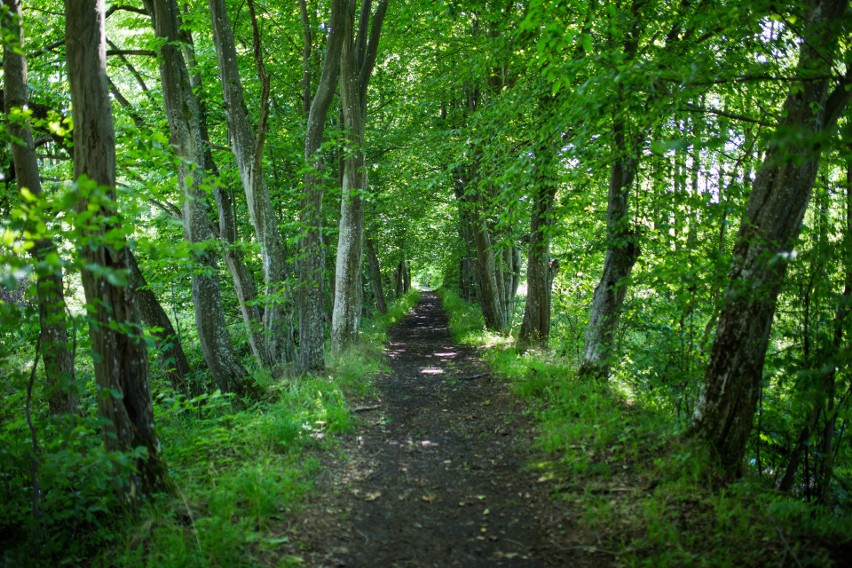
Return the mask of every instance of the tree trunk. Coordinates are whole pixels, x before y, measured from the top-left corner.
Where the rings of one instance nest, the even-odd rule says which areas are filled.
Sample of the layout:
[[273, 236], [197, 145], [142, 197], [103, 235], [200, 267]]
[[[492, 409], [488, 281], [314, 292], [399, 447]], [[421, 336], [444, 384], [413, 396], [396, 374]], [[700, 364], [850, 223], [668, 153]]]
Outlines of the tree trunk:
[[[802, 134], [792, 139], [776, 140], [770, 147], [757, 174], [735, 245], [728, 286], [691, 432], [709, 441], [726, 473], [732, 477], [741, 474], [743, 460], [761, 386], [763, 365], [778, 294], [786, 272], [787, 261], [800, 230], [817, 172], [821, 149], [815, 138], [833, 128], [851, 94], [842, 83], [831, 96], [827, 95], [832, 66], [841, 21], [847, 6], [847, 0], [823, 0], [813, 2], [803, 29], [808, 30], [808, 36], [802, 44], [797, 77], [808, 79], [795, 84], [787, 98], [778, 131], [794, 130]], [[845, 83], [852, 81], [848, 74]]]
[[[357, 102], [343, 94], [341, 103], [344, 109], [347, 155], [345, 159], [335, 276], [335, 289], [331, 336], [332, 342], [332, 351], [337, 353], [356, 340], [360, 321], [361, 303], [360, 273], [362, 256], [364, 213], [363, 201], [360, 194], [365, 189], [364, 160], [363, 154], [364, 116]], [[351, 73], [344, 62], [341, 72], [341, 91], [351, 90], [343, 87], [343, 83], [351, 80]], [[344, 46], [344, 55], [348, 51]]]
[[632, 230], [628, 207], [629, 193], [638, 171], [638, 161], [634, 156], [634, 147], [629, 147], [625, 139], [624, 124], [617, 118], [613, 126], [615, 148], [618, 154], [612, 167], [609, 185], [607, 216], [607, 250], [601, 279], [595, 290], [586, 333], [584, 350], [579, 371], [582, 376], [606, 379], [609, 375], [615, 333], [627, 288], [625, 283], [639, 255], [639, 249], [636, 236]]
[[[844, 233], [844, 288], [835, 313], [833, 345], [835, 356], [840, 353], [843, 344], [844, 326], [852, 308], [852, 159], [847, 164], [846, 193], [846, 223]], [[827, 401], [826, 416], [821, 444], [821, 454], [823, 458], [819, 497], [821, 502], [826, 505], [831, 505], [831, 480], [833, 476], [834, 458], [833, 441], [839, 409], [843, 407], [836, 402], [836, 371], [837, 363], [832, 366], [831, 371], [825, 374], [823, 386]]]
[[135, 294], [141, 317], [146, 326], [150, 328], [157, 328], [161, 331], [151, 333], [163, 362], [163, 369], [170, 383], [176, 391], [191, 397], [201, 394], [197, 384], [189, 382], [190, 367], [177, 334], [168, 316], [153, 292], [150, 288], [139, 267], [134, 254], [130, 253], [128, 257], [131, 274], [131, 286]]
[[260, 249], [266, 290], [266, 307], [264, 311], [264, 327], [267, 353], [272, 363], [278, 365], [293, 359], [294, 351], [290, 332], [287, 328], [286, 301], [281, 298], [285, 294], [286, 262], [282, 240], [269, 194], [263, 177], [262, 166], [262, 148], [266, 133], [262, 123], [256, 138], [245, 103], [243, 87], [240, 78], [234, 37], [224, 0], [209, 0], [209, 8], [213, 25], [213, 35], [223, 89], [225, 107], [233, 151], [237, 162], [246, 197], [251, 220]]
[[405, 292], [404, 275], [405, 260], [400, 260], [396, 267], [394, 271], [394, 282], [395, 294], [396, 298], [400, 298]]
[[[205, 152], [201, 130], [202, 119], [198, 102], [193, 92], [187, 65], [180, 46], [180, 26], [178, 8], [175, 0], [144, 0], [152, 19], [157, 37], [165, 40], [160, 50], [160, 72], [167, 116], [173, 144], [178, 158], [178, 182], [183, 195], [182, 216], [185, 239], [194, 245], [203, 246], [215, 238], [209, 218], [206, 198], [202, 185], [205, 168]], [[244, 378], [247, 374], [233, 349], [222, 306], [216, 261], [211, 251], [206, 250], [196, 258], [204, 268], [192, 275], [192, 291], [195, 314], [195, 322], [204, 357], [216, 385], [224, 392], [244, 393], [246, 388]]]
[[374, 241], [370, 238], [366, 238], [366, 247], [370, 276], [377, 309], [380, 314], [387, 314], [387, 309], [382, 282], [380, 266], [375, 250]]
[[506, 329], [507, 323], [502, 291], [503, 284], [502, 279], [498, 279], [496, 255], [491, 240], [490, 233], [486, 225], [486, 221], [482, 216], [481, 212], [477, 211], [472, 214], [475, 220], [473, 228], [474, 240], [476, 245], [480, 304], [487, 328], [496, 331], [502, 331]]
[[551, 314], [551, 287], [554, 274], [554, 268], [550, 254], [550, 228], [553, 223], [552, 212], [557, 186], [551, 167], [554, 157], [548, 145], [541, 145], [538, 153], [535, 157], [537, 164], [534, 189], [530, 225], [529, 252], [527, 266], [527, 293], [524, 314], [519, 336], [519, 344], [523, 347], [546, 347], [549, 339]]
[[299, 367], [301, 372], [323, 369], [324, 365], [324, 354], [323, 349], [325, 312], [323, 298], [323, 275], [325, 267], [325, 254], [322, 236], [322, 206], [324, 191], [322, 173], [324, 166], [318, 152], [323, 139], [328, 110], [334, 97], [340, 66], [341, 52], [344, 41], [344, 20], [346, 13], [346, 0], [333, 0], [328, 45], [325, 56], [320, 80], [314, 97], [310, 98], [310, 84], [308, 68], [310, 56], [310, 29], [304, 0], [300, 2], [305, 37], [305, 51], [303, 57], [303, 100], [308, 112], [305, 140], [304, 156], [307, 168], [305, 175], [300, 220], [304, 230], [300, 240], [300, 256], [298, 264], [299, 285], [298, 290], [299, 328]]
[[462, 257], [459, 262], [459, 291], [462, 298], [469, 303], [479, 300], [478, 285], [476, 277], [478, 273], [475, 254], [476, 246], [473, 231], [473, 220], [468, 206], [464, 196], [466, 186], [469, 182], [469, 177], [461, 171], [457, 171], [454, 177], [454, 190], [459, 210], [459, 232], [463, 247]]
[[90, 330], [96, 381], [100, 391], [97, 397], [100, 414], [105, 420], [103, 428], [104, 441], [107, 451], [131, 451], [141, 447], [146, 449], [145, 455], [135, 461], [135, 468], [128, 483], [118, 489], [127, 503], [132, 504], [165, 486], [166, 472], [160, 457], [148, 380], [148, 359], [144, 341], [136, 334], [140, 321], [132, 287], [116, 285], [102, 273], [126, 274], [129, 269], [127, 244], [116, 221], [115, 198], [115, 156], [114, 133], [105, 67], [104, 8], [102, 0], [65, 0], [65, 30], [68, 73], [73, 111], [75, 177], [78, 183], [78, 212], [95, 211], [95, 222], [75, 227], [85, 244], [79, 248], [85, 267], [82, 271], [82, 281], [91, 319]]
[[355, 0], [349, 0], [349, 7], [345, 14], [344, 39], [341, 51], [340, 76], [340, 97], [346, 143], [335, 277], [335, 290], [331, 333], [332, 351], [339, 352], [355, 341], [359, 329], [362, 300], [361, 280], [360, 276], [363, 244], [364, 208], [361, 194], [367, 187], [364, 166], [364, 138], [367, 88], [374, 65], [388, 0], [381, 0], [371, 21], [371, 0], [363, 0], [356, 37], [354, 24]]
[[[215, 183], [213, 190], [219, 221], [219, 235], [223, 245], [226, 265], [231, 275], [243, 320], [247, 330], [251, 351], [259, 367], [266, 368], [270, 366], [270, 361], [266, 351], [266, 346], [262, 330], [262, 316], [260, 308], [256, 305], [257, 291], [254, 278], [245, 263], [236, 232], [236, 222], [233, 206], [233, 200], [229, 192]], [[206, 169], [218, 175], [211, 156], [209, 161], [206, 157]], [[202, 128], [202, 136], [206, 129]]]
[[[262, 314], [257, 302], [257, 290], [254, 279], [245, 262], [238, 238], [234, 202], [231, 191], [214, 182], [212, 189], [218, 215], [219, 237], [222, 242], [225, 262], [232, 279], [243, 320], [246, 327], [250, 348], [259, 368], [266, 368], [270, 366], [262, 329]], [[204, 148], [204, 171], [218, 179], [220, 174], [209, 144], [206, 104], [201, 95], [203, 91], [201, 76], [194, 53], [194, 45], [192, 37], [188, 30], [181, 28], [182, 48], [191, 86], [199, 108], [199, 128]]]
[[[54, 415], [77, 412], [79, 403], [72, 384], [74, 377], [73, 358], [69, 347], [62, 271], [58, 263], [57, 246], [48, 238], [37, 236], [30, 253], [36, 263], [36, 292], [42, 341], [42, 356], [44, 363], [50, 412]], [[31, 128], [23, 117], [11, 118], [11, 114], [27, 107], [28, 103], [26, 59], [22, 52], [17, 52], [8, 42], [4, 42], [3, 56], [4, 82], [4, 110], [7, 116], [6, 128], [11, 138], [12, 157], [19, 188], [27, 188], [33, 196], [41, 196], [41, 181]], [[22, 49], [24, 45], [24, 36], [21, 26], [22, 12], [20, 0], [3, 0], [12, 16], [10, 21]], [[28, 226], [29, 233], [38, 235], [37, 226]]]
[[514, 245], [502, 251], [502, 261], [500, 269], [500, 275], [503, 285], [501, 294], [504, 317], [507, 329], [511, 326], [514, 314], [514, 309], [515, 299], [520, 280], [520, 266], [521, 262], [519, 249]]

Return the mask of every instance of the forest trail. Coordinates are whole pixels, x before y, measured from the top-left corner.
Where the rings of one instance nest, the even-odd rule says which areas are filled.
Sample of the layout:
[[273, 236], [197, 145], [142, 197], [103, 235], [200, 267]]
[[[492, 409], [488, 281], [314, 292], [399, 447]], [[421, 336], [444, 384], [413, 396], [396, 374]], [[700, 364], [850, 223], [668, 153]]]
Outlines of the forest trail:
[[317, 498], [287, 530], [296, 538], [286, 547], [310, 566], [381, 567], [606, 566], [612, 558], [594, 553], [594, 547], [573, 527], [571, 505], [551, 499], [549, 487], [530, 466], [534, 458], [532, 427], [506, 384], [493, 379], [473, 349], [454, 345], [448, 329], [448, 318], [434, 292], [424, 292], [418, 305], [390, 332], [389, 359], [392, 371], [378, 380], [379, 400], [369, 402], [358, 412], [366, 419], [356, 435], [344, 440], [343, 457], [328, 466]]

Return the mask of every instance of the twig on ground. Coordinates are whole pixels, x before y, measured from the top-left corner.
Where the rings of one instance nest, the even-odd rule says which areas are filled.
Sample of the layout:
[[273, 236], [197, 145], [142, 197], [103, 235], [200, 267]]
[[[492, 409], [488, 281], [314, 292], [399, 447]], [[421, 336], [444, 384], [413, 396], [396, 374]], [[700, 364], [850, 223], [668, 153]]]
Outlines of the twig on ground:
[[489, 375], [489, 373], [485, 372], [478, 374], [460, 377], [457, 378], [457, 380], [472, 380], [481, 378]]

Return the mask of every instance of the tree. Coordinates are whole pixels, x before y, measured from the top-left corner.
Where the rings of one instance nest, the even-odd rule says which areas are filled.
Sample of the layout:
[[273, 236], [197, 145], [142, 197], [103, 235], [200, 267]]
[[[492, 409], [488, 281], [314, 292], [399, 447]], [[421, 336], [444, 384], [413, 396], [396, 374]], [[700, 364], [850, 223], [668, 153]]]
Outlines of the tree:
[[245, 95], [239, 72], [237, 55], [234, 37], [224, 0], [209, 0], [209, 8], [213, 25], [213, 34], [224, 97], [225, 107], [233, 151], [239, 169], [251, 220], [260, 249], [266, 290], [266, 305], [263, 318], [268, 356], [273, 364], [278, 365], [293, 360], [295, 348], [291, 332], [288, 328], [285, 281], [287, 277], [286, 260], [282, 238], [262, 171], [263, 149], [267, 134], [269, 79], [263, 66], [253, 7], [251, 3], [253, 28], [255, 32], [255, 58], [262, 84], [261, 101], [262, 108], [256, 136], [245, 101]]
[[174, 0], [146, 0], [145, 4], [151, 16], [157, 36], [165, 41], [160, 49], [160, 73], [171, 137], [178, 159], [178, 180], [182, 193], [182, 217], [185, 238], [198, 248], [198, 259], [203, 268], [194, 272], [192, 278], [192, 289], [196, 327], [206, 363], [217, 386], [224, 392], [242, 393], [246, 390], [245, 377], [246, 373], [232, 347], [223, 311], [216, 262], [213, 251], [206, 248], [215, 237], [209, 219], [206, 197], [202, 188], [205, 169], [205, 152], [201, 130], [202, 118], [198, 102], [193, 92], [187, 67], [180, 45], [178, 6]]
[[[50, 238], [39, 234], [38, 223], [32, 221], [26, 229], [36, 238], [30, 253], [36, 262], [36, 292], [42, 341], [42, 351], [48, 388], [48, 401], [52, 413], [57, 414], [78, 411], [78, 402], [72, 383], [74, 375], [73, 360], [68, 340], [63, 275], [56, 246]], [[4, 6], [8, 11], [4, 18], [15, 33], [17, 45], [4, 42], [3, 58], [4, 80], [4, 108], [7, 118], [7, 129], [12, 138], [12, 152], [14, 168], [19, 188], [27, 190], [36, 199], [42, 194], [42, 188], [32, 131], [25, 110], [28, 106], [27, 67], [24, 51], [24, 37], [22, 25], [21, 0], [4, 0]]]
[[182, 28], [184, 58], [189, 71], [193, 94], [197, 100], [199, 111], [199, 128], [204, 146], [204, 167], [206, 174], [217, 180], [212, 183], [219, 224], [219, 235], [224, 251], [225, 262], [231, 275], [238, 302], [248, 336], [250, 348], [259, 367], [264, 368], [269, 367], [270, 363], [262, 330], [262, 313], [257, 301], [257, 289], [254, 278], [246, 264], [238, 237], [237, 226], [237, 217], [234, 207], [234, 200], [228, 187], [223, 187], [219, 180], [220, 172], [211, 150], [210, 145], [206, 103], [202, 96], [204, 84], [195, 55], [192, 36], [188, 29]]
[[67, 68], [73, 106], [74, 136], [74, 153], [80, 254], [83, 261], [82, 280], [90, 315], [90, 331], [100, 412], [104, 419], [103, 438], [107, 450], [128, 452], [144, 447], [144, 454], [135, 460], [135, 468], [129, 484], [118, 488], [125, 501], [131, 503], [164, 488], [166, 479], [165, 467], [159, 453], [159, 441], [155, 432], [151, 395], [149, 390], [147, 350], [138, 332], [140, 320], [132, 288], [120, 280], [129, 270], [127, 243], [115, 208], [115, 158], [114, 133], [105, 66], [104, 6], [102, 0], [67, 0], [65, 4]]
[[168, 316], [154, 293], [150, 288], [138, 264], [135, 255], [129, 250], [128, 258], [131, 273], [130, 284], [134, 291], [142, 320], [151, 330], [157, 349], [161, 355], [163, 367], [170, 382], [177, 392], [183, 393], [194, 396], [200, 394], [198, 385], [190, 382], [190, 374], [191, 370], [179, 338]]
[[315, 93], [311, 98], [309, 63], [311, 55], [311, 41], [310, 24], [307, 14], [306, 0], [300, 0], [300, 7], [304, 37], [303, 72], [303, 110], [307, 118], [304, 153], [306, 171], [301, 206], [300, 221], [304, 227], [300, 242], [298, 303], [299, 311], [299, 367], [302, 372], [320, 369], [324, 366], [323, 346], [325, 313], [323, 302], [324, 253], [322, 235], [322, 207], [324, 191], [322, 175], [323, 163], [319, 150], [322, 143], [328, 111], [333, 100], [337, 85], [345, 30], [346, 0], [336, 0], [332, 2], [327, 45], [320, 78]]
[[774, 139], [755, 178], [744, 217], [738, 232], [729, 279], [699, 402], [690, 433], [708, 440], [728, 476], [736, 476], [742, 472], [742, 463], [761, 387], [763, 367], [777, 298], [808, 203], [819, 164], [823, 138], [831, 132], [852, 95], [852, 70], [835, 85], [830, 78], [848, 2], [844, 0], [811, 0], [806, 6], [796, 78], [785, 101], [782, 118], [778, 122]]
[[364, 210], [362, 193], [367, 189], [364, 155], [364, 136], [367, 106], [367, 87], [374, 67], [383, 24], [389, 0], [381, 0], [372, 15], [372, 0], [363, 0], [357, 30], [354, 25], [356, 2], [349, 0], [344, 23], [344, 39], [341, 53], [340, 76], [341, 110], [345, 135], [343, 182], [335, 276], [335, 288], [331, 335], [333, 351], [339, 352], [353, 342], [357, 336], [362, 307], [361, 269], [364, 221]]
[[550, 234], [554, 222], [553, 207], [558, 185], [554, 170], [558, 156], [558, 149], [550, 136], [544, 135], [544, 140], [536, 144], [531, 211], [530, 218], [529, 251], [527, 265], [527, 295], [523, 319], [519, 334], [519, 345], [546, 347], [549, 338], [551, 313], [551, 290], [553, 278], [558, 267], [556, 260], [551, 258], [550, 249]]

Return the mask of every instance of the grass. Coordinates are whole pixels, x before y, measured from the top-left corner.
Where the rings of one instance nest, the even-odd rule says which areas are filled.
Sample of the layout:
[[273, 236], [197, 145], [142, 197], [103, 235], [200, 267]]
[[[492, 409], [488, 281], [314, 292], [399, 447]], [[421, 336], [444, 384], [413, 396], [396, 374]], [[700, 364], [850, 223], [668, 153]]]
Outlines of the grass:
[[538, 444], [548, 458], [532, 465], [551, 483], [555, 494], [579, 515], [575, 529], [586, 532], [597, 549], [607, 551], [620, 566], [827, 566], [844, 563], [852, 540], [852, 518], [847, 513], [831, 511], [779, 494], [761, 480], [750, 478], [728, 485], [722, 483], [705, 447], [680, 435], [675, 415], [628, 398], [612, 384], [577, 379], [573, 364], [546, 351], [517, 352], [509, 338], [486, 333], [477, 307], [466, 304], [450, 291], [440, 290], [444, 306], [450, 313], [451, 330], [458, 341], [483, 348], [483, 356], [496, 376], [506, 380], [535, 416], [539, 431]]

